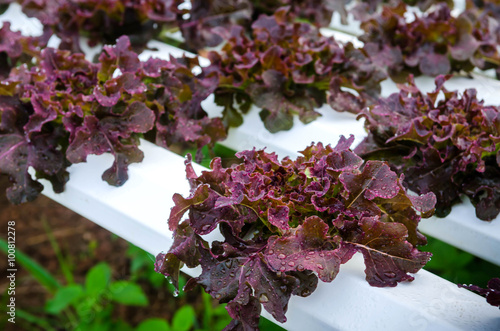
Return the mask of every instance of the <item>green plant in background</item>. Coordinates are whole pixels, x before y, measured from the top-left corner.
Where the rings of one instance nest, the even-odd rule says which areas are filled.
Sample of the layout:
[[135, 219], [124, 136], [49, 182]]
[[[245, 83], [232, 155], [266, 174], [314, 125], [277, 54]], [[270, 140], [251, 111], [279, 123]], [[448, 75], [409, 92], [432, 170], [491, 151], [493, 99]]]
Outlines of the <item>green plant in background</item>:
[[[148, 300], [142, 289], [135, 282], [124, 280], [112, 281], [111, 276], [111, 267], [106, 263], [100, 263], [90, 269], [86, 275], [84, 285], [73, 282], [73, 275], [69, 276], [64, 272], [68, 285], [63, 285], [44, 268], [19, 250], [16, 250], [16, 257], [18, 264], [29, 271], [31, 275], [54, 296], [46, 302], [42, 312], [48, 314], [51, 318], [41, 318], [19, 308], [17, 310], [17, 316], [27, 322], [31, 330], [35, 327], [45, 330], [55, 330], [60, 328], [85, 331], [90, 330], [134, 330], [122, 320], [113, 320], [112, 313], [116, 304], [135, 306], [148, 306]], [[7, 244], [4, 240], [0, 238], [0, 249], [6, 253]], [[61, 270], [70, 270], [67, 265]], [[59, 261], [65, 263], [63, 259]]]
[[[128, 280], [112, 280], [112, 269], [109, 264], [102, 262], [96, 265], [88, 271], [82, 284], [75, 282], [75, 278], [72, 272], [73, 266], [68, 263], [69, 257], [65, 257], [52, 232], [46, 221], [42, 219], [46, 233], [59, 262], [61, 272], [64, 276], [67, 285], [63, 284], [42, 266], [18, 249], [16, 251], [16, 260], [19, 266], [24, 269], [51, 294], [52, 298], [46, 301], [44, 307], [31, 307], [29, 312], [18, 306], [16, 312], [20, 327], [26, 330], [41, 330], [54, 331], [58, 330], [93, 331], [200, 331], [222, 330], [231, 320], [224, 305], [215, 304], [210, 296], [200, 289], [202, 304], [202, 310], [197, 312], [191, 305], [185, 305], [176, 310], [170, 322], [162, 318], [155, 317], [144, 320], [136, 327], [131, 326], [122, 319], [113, 318], [113, 312], [118, 305], [133, 306], [145, 306], [149, 305], [148, 298], [137, 282], [146, 281], [155, 288], [165, 286], [172, 294], [175, 288], [163, 277], [153, 271], [154, 256], [131, 244], [126, 253], [130, 260], [130, 276]], [[284, 330], [273, 323], [263, 319], [260, 326], [261, 330], [275, 331]], [[0, 250], [7, 255], [8, 247], [6, 240], [0, 239]], [[179, 282], [182, 288], [186, 282], [186, 276], [181, 275]], [[1, 303], [8, 297], [5, 293], [0, 300]], [[181, 291], [178, 298], [184, 297], [185, 293]]]
[[[55, 294], [53, 298], [46, 303], [45, 308], [45, 312], [58, 316], [65, 312], [68, 317], [71, 327], [77, 330], [89, 330], [93, 329], [104, 330], [113, 330], [119, 327], [123, 328], [124, 322], [120, 321], [114, 322], [111, 316], [115, 304], [120, 304], [134, 306], [148, 306], [148, 300], [140, 286], [133, 282], [124, 280], [111, 281], [111, 269], [107, 263], [99, 263], [87, 272], [84, 287], [80, 284], [70, 284], [59, 289]], [[72, 311], [76, 312], [76, 316], [72, 315]]]
[[[213, 153], [212, 154], [206, 146], [201, 149], [202, 156], [201, 161], [199, 164], [204, 167], [209, 168], [211, 162], [214, 157], [220, 157], [224, 166], [226, 167], [235, 162], [240, 162], [238, 158], [235, 157], [236, 151], [233, 150], [220, 144], [216, 143], [213, 149]], [[189, 153], [196, 156], [197, 149], [193, 148], [185, 150], [184, 156]]]
[[422, 250], [434, 253], [431, 259], [424, 268], [429, 271], [456, 284], [475, 284], [481, 287], [485, 287], [490, 279], [500, 275], [500, 266], [495, 265], [457, 248], [432, 237], [427, 237], [429, 243]]

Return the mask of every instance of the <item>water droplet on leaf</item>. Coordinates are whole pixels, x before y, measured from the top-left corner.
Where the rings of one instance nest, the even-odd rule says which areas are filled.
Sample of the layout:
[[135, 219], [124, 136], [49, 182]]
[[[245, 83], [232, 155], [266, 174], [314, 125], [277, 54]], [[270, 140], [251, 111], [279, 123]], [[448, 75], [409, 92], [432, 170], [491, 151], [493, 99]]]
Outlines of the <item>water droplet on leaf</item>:
[[269, 301], [269, 299], [266, 294], [261, 294], [259, 298], [259, 300], [261, 303], [265, 303]]
[[393, 272], [388, 272], [384, 273], [385, 276], [389, 278], [395, 278], [396, 276], [397, 275]]

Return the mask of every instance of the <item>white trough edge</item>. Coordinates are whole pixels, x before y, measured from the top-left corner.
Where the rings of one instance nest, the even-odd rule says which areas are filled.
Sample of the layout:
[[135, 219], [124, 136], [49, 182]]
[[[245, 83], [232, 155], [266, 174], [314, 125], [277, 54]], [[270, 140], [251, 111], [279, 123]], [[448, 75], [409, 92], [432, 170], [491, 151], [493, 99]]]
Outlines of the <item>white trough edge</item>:
[[[414, 330], [497, 330], [500, 326], [500, 311], [486, 303], [483, 298], [424, 270], [417, 273], [413, 282], [401, 284], [394, 288], [377, 288], [369, 286], [365, 280], [363, 260], [358, 253], [350, 262], [342, 266], [338, 277], [330, 284], [320, 283], [317, 290], [308, 298], [292, 297], [287, 314], [288, 321], [281, 326], [289, 330], [399, 330], [407, 328]], [[154, 255], [168, 249], [172, 242], [172, 234], [167, 228], [167, 219], [173, 203], [171, 197], [176, 192], [188, 194], [189, 188], [184, 176], [183, 158], [143, 140], [140, 147], [145, 153], [144, 162], [137, 164], [132, 164], [129, 169], [130, 178], [121, 188], [111, 187], [100, 178], [103, 171], [112, 164], [112, 156], [106, 155], [89, 157], [87, 163], [72, 165], [69, 169], [71, 180], [67, 183], [65, 193], [54, 194], [49, 183], [45, 182], [45, 195]], [[197, 270], [183, 269], [187, 273], [196, 277]], [[199, 175], [202, 167], [197, 166], [196, 170]], [[264, 315], [274, 321], [269, 314]]]

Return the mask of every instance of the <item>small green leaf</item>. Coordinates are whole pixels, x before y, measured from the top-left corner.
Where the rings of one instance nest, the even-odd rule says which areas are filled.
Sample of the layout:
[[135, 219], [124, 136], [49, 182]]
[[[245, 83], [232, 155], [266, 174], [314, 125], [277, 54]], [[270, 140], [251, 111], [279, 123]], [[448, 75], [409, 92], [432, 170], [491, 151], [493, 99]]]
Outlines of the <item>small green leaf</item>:
[[77, 284], [73, 285], [70, 285], [66, 287], [60, 288], [52, 299], [48, 300], [45, 307], [45, 312], [52, 314], [57, 314], [82, 297], [83, 293], [83, 289], [81, 285]]
[[148, 300], [146, 296], [140, 286], [134, 283], [127, 281], [118, 281], [111, 284], [110, 289], [111, 295], [111, 299], [116, 302], [127, 305], [144, 306], [148, 305]]
[[96, 296], [106, 290], [110, 281], [111, 275], [111, 270], [108, 264], [104, 263], [100, 263], [95, 266], [88, 272], [86, 276], [85, 287], [87, 294]]
[[177, 310], [173, 318], [172, 325], [172, 329], [175, 331], [187, 331], [191, 329], [193, 325], [196, 318], [195, 313], [193, 307], [189, 305], [186, 305]]
[[259, 319], [259, 329], [263, 330], [276, 331], [286, 331], [282, 327], [271, 321], [263, 317]]
[[171, 329], [168, 323], [164, 320], [160, 318], [150, 318], [140, 323], [136, 329], [136, 331], [170, 331]]
[[75, 302], [82, 297], [83, 293], [83, 289], [81, 285], [77, 284], [73, 285], [69, 285], [65, 287], [60, 288], [52, 299], [48, 300], [45, 306], [45, 311], [50, 314], [57, 314], [70, 305]]

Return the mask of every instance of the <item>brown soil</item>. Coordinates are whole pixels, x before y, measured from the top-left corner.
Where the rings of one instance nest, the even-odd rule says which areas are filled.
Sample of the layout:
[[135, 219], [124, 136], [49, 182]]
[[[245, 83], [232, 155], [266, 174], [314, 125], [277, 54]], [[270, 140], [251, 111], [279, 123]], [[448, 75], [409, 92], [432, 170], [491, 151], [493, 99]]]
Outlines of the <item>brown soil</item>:
[[[77, 283], [83, 284], [87, 271], [93, 266], [102, 261], [108, 262], [113, 270], [113, 279], [128, 279], [130, 275], [130, 261], [125, 254], [129, 245], [126, 241], [116, 237], [106, 230], [44, 196], [38, 197], [35, 201], [14, 207], [6, 200], [5, 191], [9, 184], [6, 176], [0, 176], [0, 237], [6, 240], [8, 221], [15, 221], [16, 241], [16, 249], [25, 253], [44, 267], [63, 284], [66, 284], [55, 252], [50, 243], [43, 220], [45, 220], [58, 243], [64, 256], [73, 268], [72, 272]], [[157, 291], [148, 281], [141, 281], [140, 284], [149, 297], [150, 304], [146, 307], [137, 307], [115, 306], [115, 316], [123, 319], [133, 326], [149, 317], [159, 317], [171, 320], [172, 314], [179, 306], [190, 302], [198, 312], [203, 309], [198, 289], [181, 298], [174, 298], [164, 285]], [[16, 307], [42, 318], [49, 318], [42, 310], [44, 304], [52, 295], [32, 277], [28, 271], [17, 265], [15, 296]], [[18, 317], [15, 325], [6, 321], [6, 291], [8, 287], [7, 272], [7, 256], [0, 252], [0, 291], [3, 296], [0, 311], [0, 329], [9, 330], [36, 330]]]

